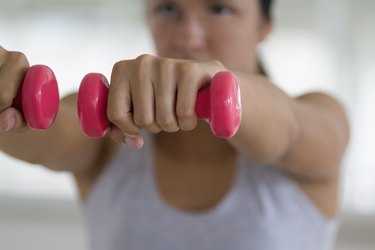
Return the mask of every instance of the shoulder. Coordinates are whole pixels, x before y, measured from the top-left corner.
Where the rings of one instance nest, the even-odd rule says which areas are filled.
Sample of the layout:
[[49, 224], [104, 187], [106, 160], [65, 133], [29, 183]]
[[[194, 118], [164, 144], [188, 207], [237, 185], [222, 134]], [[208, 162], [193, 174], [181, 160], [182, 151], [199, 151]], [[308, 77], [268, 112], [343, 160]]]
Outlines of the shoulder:
[[[333, 165], [340, 164], [349, 141], [350, 133], [350, 126], [348, 116], [343, 104], [336, 98], [328, 94], [320, 92], [312, 92], [295, 97], [293, 106], [295, 115], [299, 123], [299, 132], [298, 136], [290, 148], [290, 155], [301, 157], [295, 158], [301, 160], [297, 162], [291, 161], [294, 163], [308, 165]], [[308, 155], [310, 156], [302, 161], [301, 156], [305, 157]]]
[[[315, 129], [311, 129], [311, 132], [317, 133], [315, 136], [324, 143], [330, 141], [332, 147], [327, 153], [332, 153], [332, 161], [334, 162], [341, 163], [342, 158], [349, 142], [350, 134], [350, 124], [346, 110], [343, 104], [336, 98], [328, 94], [320, 92], [312, 92], [296, 97], [295, 101], [303, 113], [304, 110], [308, 115], [302, 115], [303, 118], [308, 119], [317, 119], [314, 123], [311, 121], [310, 125], [305, 121], [304, 126], [315, 126]], [[311, 149], [314, 149], [313, 144]]]
[[309, 103], [313, 103], [321, 107], [325, 107], [327, 106], [335, 109], [335, 111], [345, 113], [344, 105], [342, 103], [338, 98], [334, 97], [334, 96], [324, 92], [310, 92], [299, 95], [294, 98], [299, 101]]
[[284, 168], [288, 174], [301, 188], [305, 193], [323, 213], [327, 217], [333, 217], [337, 212], [342, 160], [349, 141], [350, 133], [350, 126], [346, 111], [342, 103], [336, 98], [328, 94], [319, 92], [313, 92], [296, 97], [294, 103], [295, 113], [299, 119], [300, 127], [299, 137], [282, 163]]
[[298, 104], [308, 106], [316, 110], [316, 112], [319, 112], [323, 115], [328, 115], [331, 117], [332, 121], [339, 125], [338, 128], [341, 128], [344, 138], [349, 139], [349, 122], [346, 110], [342, 102], [341, 102], [335, 97], [326, 93], [320, 92], [311, 92], [295, 97], [295, 100]]

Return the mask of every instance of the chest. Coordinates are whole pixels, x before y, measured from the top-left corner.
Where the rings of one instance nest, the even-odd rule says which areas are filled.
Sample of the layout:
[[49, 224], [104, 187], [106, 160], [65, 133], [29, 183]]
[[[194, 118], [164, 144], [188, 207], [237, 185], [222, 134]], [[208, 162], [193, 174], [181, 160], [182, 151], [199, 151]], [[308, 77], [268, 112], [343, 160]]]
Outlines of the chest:
[[[279, 172], [267, 167], [247, 164], [243, 158], [227, 155], [216, 161], [212, 159], [196, 161], [176, 161], [172, 158], [161, 155], [153, 157], [151, 151], [132, 151], [125, 148], [97, 184], [95, 192], [91, 195], [90, 202], [86, 204], [85, 210], [89, 225], [91, 244], [95, 249], [120, 249], [125, 245], [130, 249], [232, 249], [238, 250], [261, 249], [265, 250], [284, 249], [293, 250], [306, 249], [327, 249], [334, 235], [334, 231], [306, 198], [301, 191]], [[219, 209], [199, 214], [178, 213], [156, 202], [152, 177], [157, 177], [159, 192], [168, 203], [182, 210], [187, 210], [195, 212], [209, 209], [221, 202]], [[229, 188], [234, 188], [223, 203], [222, 198], [228, 194]], [[235, 180], [236, 186], [232, 187]]]
[[154, 158], [154, 166], [155, 168], [154, 175], [157, 191], [163, 200], [170, 205], [178, 209], [190, 212], [198, 212], [210, 209], [218, 205], [225, 197], [234, 183], [237, 171], [237, 157], [234, 155], [228, 155], [219, 159], [203, 159], [177, 160], [162, 154], [156, 151]]

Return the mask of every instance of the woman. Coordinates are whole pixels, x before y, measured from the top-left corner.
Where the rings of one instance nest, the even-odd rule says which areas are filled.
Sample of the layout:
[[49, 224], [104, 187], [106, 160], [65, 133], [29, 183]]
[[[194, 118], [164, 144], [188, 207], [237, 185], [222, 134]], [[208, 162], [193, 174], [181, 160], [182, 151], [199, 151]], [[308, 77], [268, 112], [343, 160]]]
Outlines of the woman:
[[[76, 95], [67, 96], [61, 101], [60, 110], [55, 126], [46, 132], [36, 132], [25, 129], [21, 114], [9, 106], [29, 66], [23, 53], [0, 50], [0, 111], [0, 124], [4, 131], [0, 135], [0, 149], [10, 155], [29, 162], [42, 164], [51, 169], [72, 172], [75, 177], [83, 203], [92, 249], [263, 249], [268, 250], [331, 249], [335, 233], [340, 165], [349, 137], [348, 121], [341, 105], [333, 98], [323, 93], [310, 93], [292, 98], [269, 81], [261, 72], [257, 58], [257, 45], [267, 37], [271, 29], [270, 1], [258, 0], [148, 0], [146, 6], [148, 23], [153, 36], [158, 56], [143, 55], [133, 60], [120, 61], [114, 65], [110, 85], [107, 113], [112, 125], [110, 135], [100, 140], [89, 139], [81, 134], [76, 115]], [[219, 139], [213, 136], [208, 125], [195, 117], [194, 106], [197, 91], [207, 85], [213, 74], [227, 69], [236, 75], [241, 90], [242, 106], [242, 119], [240, 129], [232, 139]]]

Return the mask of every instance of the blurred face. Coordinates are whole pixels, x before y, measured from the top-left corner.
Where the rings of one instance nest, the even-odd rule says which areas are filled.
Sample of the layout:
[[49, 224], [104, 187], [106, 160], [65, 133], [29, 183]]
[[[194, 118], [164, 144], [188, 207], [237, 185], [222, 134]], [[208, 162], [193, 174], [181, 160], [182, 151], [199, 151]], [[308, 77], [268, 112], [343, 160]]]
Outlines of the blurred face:
[[157, 52], [159, 56], [182, 59], [187, 59], [203, 61], [210, 60], [219, 60], [227, 67], [232, 69], [243, 70], [250, 72], [256, 72], [257, 68], [256, 59], [256, 50], [257, 44], [265, 38], [269, 31], [270, 25], [268, 21], [263, 18], [260, 8], [259, 0], [147, 0], [147, 17]]

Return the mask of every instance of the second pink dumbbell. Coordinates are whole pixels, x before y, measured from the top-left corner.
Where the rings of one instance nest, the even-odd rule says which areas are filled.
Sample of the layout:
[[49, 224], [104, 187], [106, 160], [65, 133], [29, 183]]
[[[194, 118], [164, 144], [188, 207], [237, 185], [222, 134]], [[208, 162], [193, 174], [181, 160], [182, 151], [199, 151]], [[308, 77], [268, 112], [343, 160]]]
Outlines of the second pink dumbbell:
[[[216, 74], [212, 79], [209, 87], [199, 90], [197, 96], [195, 110], [198, 118], [206, 121], [210, 124], [213, 134], [218, 137], [225, 138], [232, 137], [237, 131], [239, 127], [241, 118], [241, 106], [239, 86], [233, 74], [227, 71], [223, 71]], [[90, 73], [85, 76], [81, 83], [78, 96], [77, 110], [82, 130], [87, 136], [97, 138], [103, 137], [107, 132], [110, 126], [110, 122], [107, 117], [107, 100], [109, 84], [105, 77], [101, 74], [97, 73]]]
[[22, 112], [26, 122], [31, 129], [42, 130], [49, 128], [53, 123], [57, 114], [59, 106], [59, 94], [57, 82], [53, 71], [48, 67], [44, 65], [34, 65], [28, 69], [21, 88], [13, 102], [12, 106], [16, 108]]

